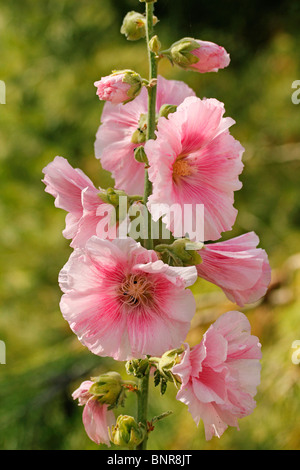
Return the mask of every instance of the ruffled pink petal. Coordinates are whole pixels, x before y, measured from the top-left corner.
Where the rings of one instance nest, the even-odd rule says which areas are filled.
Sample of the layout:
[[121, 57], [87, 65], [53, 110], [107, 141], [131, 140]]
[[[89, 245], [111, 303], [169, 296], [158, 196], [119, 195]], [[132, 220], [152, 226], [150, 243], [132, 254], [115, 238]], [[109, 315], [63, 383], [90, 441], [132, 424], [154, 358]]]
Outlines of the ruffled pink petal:
[[43, 181], [46, 186], [45, 191], [49, 193], [55, 197], [55, 206], [74, 214], [82, 214], [81, 196], [81, 192], [84, 188], [88, 187], [96, 189], [90, 179], [79, 169], [74, 169], [65, 158], [58, 156], [42, 170], [45, 175]]
[[105, 444], [110, 447], [110, 441], [109, 437], [108, 428], [115, 424], [115, 420], [114, 413], [110, 410], [106, 409], [109, 407], [106, 405], [102, 405], [92, 398], [88, 402], [85, 406], [83, 412], [83, 422], [86, 432], [90, 439], [98, 444]]
[[80, 386], [72, 393], [72, 397], [74, 400], [78, 399], [79, 401], [79, 405], [81, 406], [85, 405], [91, 396], [89, 392], [89, 390], [93, 384], [93, 382], [89, 380], [82, 382]]
[[183, 267], [172, 267], [164, 263], [160, 260], [151, 263], [139, 265], [136, 266], [136, 269], [145, 272], [156, 274], [162, 274], [172, 283], [181, 287], [187, 287], [192, 285], [196, 282], [197, 278], [197, 272], [195, 266]]
[[73, 248], [82, 248], [90, 237], [97, 234], [105, 238], [112, 239], [117, 237], [117, 224], [114, 216], [114, 207], [108, 204], [104, 204], [98, 194], [102, 191], [96, 188], [88, 177], [80, 169], [75, 169], [69, 164], [67, 160], [61, 157], [56, 157], [53, 161], [43, 169], [45, 176], [43, 181], [46, 185], [45, 191], [51, 194], [55, 197], [55, 205], [67, 211], [65, 228], [63, 232], [64, 237], [68, 239], [72, 239], [70, 246]]
[[191, 96], [195, 96], [195, 92], [184, 82], [175, 80], [169, 80], [164, 78], [163, 76], [159, 75], [158, 78], [157, 88], [156, 107], [156, 112], [158, 113], [162, 105], [167, 104], [178, 106], [183, 102], [186, 97]]
[[265, 294], [269, 285], [271, 276], [271, 270], [265, 250], [256, 247], [259, 242], [257, 235], [253, 232], [234, 238], [234, 239], [204, 246], [200, 253], [203, 262], [197, 266], [198, 277], [199, 276], [221, 287], [229, 299], [241, 306], [247, 303], [255, 302]]

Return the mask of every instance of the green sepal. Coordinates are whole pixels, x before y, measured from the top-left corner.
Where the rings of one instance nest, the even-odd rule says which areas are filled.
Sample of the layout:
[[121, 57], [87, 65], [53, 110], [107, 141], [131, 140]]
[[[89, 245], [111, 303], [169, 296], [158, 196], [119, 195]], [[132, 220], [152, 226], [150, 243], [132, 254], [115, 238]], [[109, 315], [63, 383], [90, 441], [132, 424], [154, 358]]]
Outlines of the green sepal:
[[138, 378], [142, 378], [149, 372], [150, 368], [149, 359], [147, 358], [145, 359], [133, 359], [126, 362], [125, 366], [126, 370], [129, 375], [132, 375]]
[[119, 373], [112, 371], [90, 379], [95, 383], [89, 388], [89, 393], [100, 403], [109, 405], [109, 409], [124, 405], [124, 401], [126, 397], [125, 390], [123, 386], [122, 378]]
[[193, 266], [202, 263], [202, 259], [199, 252], [203, 247], [203, 243], [192, 243], [189, 239], [185, 238], [177, 239], [171, 244], [160, 244], [155, 247], [155, 251], [159, 252], [166, 263], [182, 267]]

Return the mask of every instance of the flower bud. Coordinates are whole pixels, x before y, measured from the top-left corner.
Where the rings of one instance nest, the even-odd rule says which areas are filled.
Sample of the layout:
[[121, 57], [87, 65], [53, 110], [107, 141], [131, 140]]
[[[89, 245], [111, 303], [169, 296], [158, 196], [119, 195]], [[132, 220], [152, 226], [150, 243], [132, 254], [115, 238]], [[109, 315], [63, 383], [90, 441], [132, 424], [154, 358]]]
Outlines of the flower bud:
[[125, 397], [125, 390], [122, 384], [122, 379], [119, 373], [115, 372], [109, 372], [96, 377], [92, 378], [93, 384], [89, 389], [89, 393], [95, 397], [99, 403], [104, 404], [110, 405], [109, 409], [123, 404]]
[[127, 447], [132, 450], [143, 441], [145, 437], [147, 432], [145, 426], [141, 423], [137, 424], [134, 418], [130, 416], [126, 415], [120, 415], [117, 419], [116, 425], [112, 428], [111, 433], [111, 439], [114, 444], [121, 446]]
[[178, 362], [178, 356], [184, 352], [184, 348], [179, 348], [177, 349], [170, 350], [166, 352], [159, 358], [150, 358], [150, 361], [155, 364], [156, 367], [159, 374], [160, 379], [164, 379], [166, 381], [170, 381], [176, 384], [176, 380], [172, 374], [171, 370]]
[[147, 3], [154, 3], [158, 0], [138, 0], [142, 3], [144, 2]]
[[144, 163], [148, 165], [148, 159], [143, 146], [142, 145], [134, 149], [134, 156], [135, 160], [141, 163]]
[[119, 198], [122, 197], [127, 197], [126, 193], [122, 190], [118, 190], [113, 188], [109, 188], [105, 190], [101, 190], [101, 192], [97, 194], [103, 202], [109, 204], [113, 205], [114, 207], [118, 207], [119, 205]]
[[161, 44], [159, 40], [157, 35], [156, 35], [152, 37], [149, 42], [149, 48], [153, 53], [158, 54], [159, 51], [161, 47]]
[[94, 385], [92, 381], [88, 380], [83, 382], [78, 389], [75, 390], [72, 394], [73, 400], [78, 399], [79, 405], [84, 407], [82, 418], [86, 432], [90, 439], [98, 444], [103, 443], [110, 447], [109, 428], [115, 424], [115, 417], [113, 411], [111, 411], [112, 406], [108, 406], [108, 404], [102, 404], [99, 399], [99, 397], [90, 393], [90, 389]]
[[174, 113], [177, 109], [177, 106], [175, 105], [165, 104], [160, 108], [159, 113], [159, 117], [165, 117], [167, 118], [170, 113]]
[[132, 375], [138, 378], [141, 378], [145, 376], [145, 375], [149, 370], [149, 363], [148, 359], [133, 359], [128, 361], [127, 361], [125, 365], [126, 370], [129, 375]]
[[[146, 33], [146, 19], [144, 15], [140, 13], [133, 11], [129, 11], [126, 15], [123, 20], [120, 32], [125, 35], [127, 40], [133, 41], [138, 40], [145, 37]], [[157, 17], [153, 15], [153, 24], [155, 25], [157, 22]]]
[[201, 73], [210, 72], [215, 72], [229, 65], [230, 59], [229, 55], [224, 48], [214, 43], [207, 41], [196, 40], [188, 37], [180, 40], [172, 44], [170, 48], [166, 51], [162, 52], [162, 54], [169, 58], [171, 62], [185, 69], [197, 71]]
[[141, 90], [142, 86], [142, 80], [141, 76], [137, 73], [131, 70], [122, 70], [120, 71], [114, 71], [111, 75], [101, 78], [101, 80], [94, 82], [94, 86], [98, 88], [96, 93], [100, 100], [109, 101], [113, 104], [118, 104], [122, 103], [125, 104], [133, 99], [138, 96]]
[[145, 142], [146, 140], [147, 126], [147, 114], [141, 114], [139, 120], [138, 124], [138, 128], [134, 131], [131, 138], [131, 142], [136, 144], [140, 144]]
[[138, 40], [145, 37], [146, 31], [146, 20], [145, 16], [139, 13], [134, 11], [129, 11], [126, 15], [123, 20], [120, 32], [125, 35], [128, 40], [133, 41]]
[[185, 238], [177, 239], [170, 245], [165, 244], [157, 245], [154, 249], [161, 254], [168, 259], [166, 261], [173, 264], [177, 266], [192, 266], [196, 265], [201, 264], [202, 260], [200, 255], [198, 251], [203, 247], [203, 243], [200, 242], [196, 243], [192, 243], [189, 239]]

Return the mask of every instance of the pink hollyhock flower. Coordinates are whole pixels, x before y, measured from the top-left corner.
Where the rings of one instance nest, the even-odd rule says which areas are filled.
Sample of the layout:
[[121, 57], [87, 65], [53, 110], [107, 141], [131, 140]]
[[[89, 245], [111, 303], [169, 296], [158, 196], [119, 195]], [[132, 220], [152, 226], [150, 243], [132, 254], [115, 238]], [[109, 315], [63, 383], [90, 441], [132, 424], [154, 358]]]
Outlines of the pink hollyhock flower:
[[109, 241], [93, 236], [86, 244], [85, 248], [74, 250], [59, 276], [60, 287], [64, 293], [60, 305], [63, 316], [69, 323], [72, 330], [83, 344], [93, 353], [102, 356], [110, 356], [117, 360], [126, 360], [143, 357], [148, 354], [157, 356], [169, 349], [180, 347], [189, 329], [191, 319], [195, 312], [195, 301], [191, 291], [184, 288], [193, 284], [197, 278], [197, 272], [194, 266], [186, 268], [171, 267], [160, 261], [153, 250], [147, 250], [131, 238]]
[[[125, 191], [129, 194], [143, 194], [144, 188], [144, 165], [136, 161], [134, 157], [134, 149], [140, 145], [144, 145], [145, 139], [145, 118], [148, 108], [148, 101], [147, 90], [143, 87], [138, 97], [132, 101], [124, 105], [119, 105], [113, 106], [110, 102], [105, 103], [101, 118], [102, 123], [97, 131], [95, 145], [95, 156], [101, 160], [101, 164], [104, 169], [110, 172], [115, 181], [116, 187]], [[163, 104], [179, 105], [187, 96], [195, 95], [194, 91], [183, 82], [166, 79], [159, 75], [157, 85], [157, 89], [156, 112], [158, 113]]]
[[132, 100], [140, 93], [142, 85], [142, 80], [139, 74], [135, 72], [128, 70], [122, 71], [117, 71], [108, 76], [100, 78], [102, 79], [93, 83], [97, 88], [97, 94], [100, 100], [110, 101], [112, 104], [116, 104], [125, 103]]
[[197, 426], [201, 418], [204, 424], [206, 440], [211, 439], [214, 435], [220, 437], [229, 426], [238, 427], [238, 419], [247, 416], [252, 413], [256, 405], [254, 399], [256, 388], [260, 382], [260, 372], [261, 346], [257, 337], [251, 335], [251, 330], [249, 322], [245, 315], [236, 311], [224, 313], [207, 331], [200, 344], [191, 349], [187, 345], [180, 364], [174, 366], [171, 371], [181, 379], [181, 387], [177, 395], [177, 399], [186, 404]]
[[90, 439], [97, 443], [98, 445], [102, 443], [110, 447], [110, 442], [108, 429], [115, 424], [116, 420], [113, 411], [108, 410], [108, 405], [99, 403], [96, 397], [89, 393], [89, 388], [93, 385], [93, 381], [84, 381], [77, 390], [74, 391], [72, 395], [73, 399], [78, 399], [80, 406], [84, 406], [83, 415], [83, 422], [86, 432]]
[[224, 292], [229, 299], [242, 307], [245, 304], [255, 302], [265, 295], [271, 280], [271, 270], [265, 250], [257, 247], [259, 239], [253, 231], [232, 239], [218, 243], [205, 245], [199, 253], [202, 259], [202, 263], [196, 266], [198, 274], [200, 277], [221, 287]]
[[[149, 177], [153, 185], [153, 192], [148, 201], [148, 207], [155, 222], [161, 217], [168, 229], [172, 231], [175, 237], [184, 237], [188, 232], [189, 238], [195, 241], [215, 240], [221, 237], [221, 232], [230, 230], [236, 219], [237, 211], [233, 206], [234, 199], [233, 195], [242, 185], [238, 178], [243, 168], [241, 159], [244, 149], [239, 142], [230, 135], [228, 129], [234, 122], [230, 117], [224, 118], [224, 104], [214, 99], [206, 99], [202, 100], [196, 97], [188, 97], [178, 107], [176, 112], [169, 115], [168, 119], [160, 118], [158, 122], [157, 139], [146, 141], [145, 149], [149, 162]], [[200, 205], [204, 205], [204, 220], [199, 230], [193, 234], [190, 227], [185, 226], [184, 219], [196, 221]], [[188, 218], [183, 215], [189, 206], [190, 214]]]
[[110, 221], [114, 207], [112, 205], [104, 203], [99, 196], [101, 189], [97, 189], [89, 178], [79, 169], [74, 169], [65, 158], [58, 156], [42, 170], [45, 175], [43, 181], [46, 186], [45, 191], [50, 194], [55, 198], [55, 206], [68, 212], [66, 219], [66, 226], [63, 232], [64, 237], [68, 239], [72, 239], [71, 245], [73, 248], [83, 246], [88, 239], [93, 235], [97, 234], [102, 237], [115, 238], [116, 227], [110, 225]]

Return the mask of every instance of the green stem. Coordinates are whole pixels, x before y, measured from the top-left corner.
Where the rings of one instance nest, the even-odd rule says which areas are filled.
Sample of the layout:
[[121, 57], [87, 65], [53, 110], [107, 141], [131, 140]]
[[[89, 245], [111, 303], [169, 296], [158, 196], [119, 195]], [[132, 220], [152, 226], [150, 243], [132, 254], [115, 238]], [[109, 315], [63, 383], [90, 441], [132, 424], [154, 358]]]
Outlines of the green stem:
[[[155, 81], [157, 78], [157, 62], [155, 53], [150, 50], [149, 46], [149, 42], [153, 35], [153, 21], [154, 3], [146, 3], [146, 37], [149, 66], [149, 75], [148, 98], [147, 130], [146, 140], [153, 139], [155, 138], [156, 117], [156, 85]], [[145, 205], [152, 192], [152, 184], [148, 176], [148, 171], [146, 168], [145, 171], [144, 203]], [[151, 218], [149, 213], [148, 222], [148, 238], [145, 242], [145, 246], [149, 249], [153, 249], [153, 242], [151, 238]]]
[[154, 34], [153, 29], [153, 21], [154, 3], [146, 3], [146, 37], [148, 54], [149, 68], [149, 81], [150, 85], [148, 88], [148, 112], [147, 135], [147, 140], [155, 138], [155, 134], [156, 106], [156, 84], [151, 85], [151, 81], [157, 79], [157, 62], [155, 53], [151, 51], [149, 47], [149, 43]]
[[[156, 119], [156, 90], [157, 68], [157, 63], [155, 53], [150, 50], [149, 46], [149, 42], [153, 35], [153, 21], [154, 3], [146, 3], [146, 36], [148, 56], [149, 66], [149, 74], [148, 99], [147, 130], [146, 140], [153, 139], [155, 138]], [[147, 429], [148, 394], [149, 384], [149, 370], [147, 370], [142, 378], [139, 379], [138, 402], [137, 418]], [[148, 171], [146, 168], [145, 171], [144, 205], [146, 205], [148, 198], [152, 192], [152, 184], [148, 176]], [[148, 213], [148, 237], [145, 241], [145, 245], [147, 249], [153, 249], [153, 241], [151, 238], [151, 217]], [[148, 437], [146, 436], [143, 442], [136, 448], [139, 450], [146, 450]]]
[[[147, 371], [143, 377], [138, 379], [138, 402], [137, 419], [138, 423], [142, 423], [147, 429], [147, 422], [148, 400], [149, 377], [149, 371]], [[137, 446], [137, 450], [146, 450], [148, 437], [147, 434], [142, 443]]]

